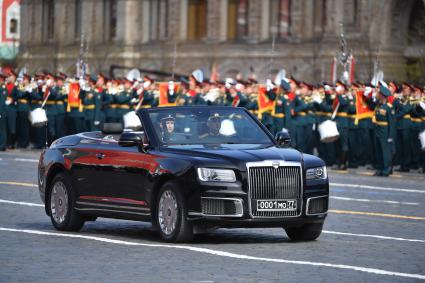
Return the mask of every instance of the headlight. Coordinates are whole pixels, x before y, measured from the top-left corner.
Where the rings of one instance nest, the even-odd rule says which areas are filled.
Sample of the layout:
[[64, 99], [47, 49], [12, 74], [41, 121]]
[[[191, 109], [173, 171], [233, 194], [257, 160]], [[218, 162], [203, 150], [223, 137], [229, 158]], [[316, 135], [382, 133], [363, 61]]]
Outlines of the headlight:
[[214, 181], [231, 182], [235, 182], [236, 180], [235, 174], [233, 170], [223, 169], [202, 168], [198, 168], [198, 176], [201, 181]]
[[309, 180], [322, 180], [327, 178], [327, 175], [326, 166], [322, 166], [324, 167], [320, 167], [309, 169], [306, 170], [306, 179]]

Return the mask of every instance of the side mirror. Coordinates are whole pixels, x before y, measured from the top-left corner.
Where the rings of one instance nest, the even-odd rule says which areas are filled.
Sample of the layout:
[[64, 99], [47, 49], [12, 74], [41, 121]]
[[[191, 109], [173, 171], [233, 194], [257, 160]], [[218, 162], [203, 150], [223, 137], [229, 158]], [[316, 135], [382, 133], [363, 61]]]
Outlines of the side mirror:
[[136, 146], [140, 145], [143, 141], [143, 139], [142, 135], [134, 133], [135, 132], [123, 132], [120, 137], [118, 144], [123, 147], [129, 147]]
[[275, 139], [279, 146], [289, 147], [291, 143], [291, 138], [288, 131], [284, 130], [280, 131], [282, 132], [278, 132], [275, 136]]
[[120, 137], [120, 138], [118, 142], [119, 146], [125, 147], [129, 147], [136, 146], [138, 147], [140, 151], [146, 153], [149, 147], [149, 144], [146, 136], [144, 132], [123, 132]]

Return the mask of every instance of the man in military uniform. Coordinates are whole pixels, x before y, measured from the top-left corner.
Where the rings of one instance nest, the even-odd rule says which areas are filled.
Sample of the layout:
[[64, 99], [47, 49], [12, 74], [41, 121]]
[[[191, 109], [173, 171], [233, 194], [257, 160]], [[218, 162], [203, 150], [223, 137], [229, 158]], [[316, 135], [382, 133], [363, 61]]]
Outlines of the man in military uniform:
[[175, 119], [173, 115], [170, 114], [160, 119], [160, 125], [162, 136], [162, 141], [164, 142], [168, 142], [173, 141], [174, 132], [175, 128]]
[[200, 135], [199, 138], [207, 140], [209, 142], [220, 142], [224, 136], [220, 133], [221, 125], [221, 119], [219, 113], [215, 113], [209, 117], [207, 121], [207, 125], [208, 131], [205, 133]]
[[313, 105], [311, 104], [310, 87], [306, 82], [299, 83], [300, 89], [299, 95], [296, 95], [294, 102], [294, 121], [295, 129], [296, 147], [299, 151], [310, 154], [312, 153], [311, 143], [313, 135], [313, 128], [314, 118], [312, 117], [310, 112], [313, 110]]
[[27, 148], [29, 144], [30, 135], [30, 124], [28, 119], [30, 108], [30, 89], [28, 89], [30, 81], [30, 77], [24, 74], [22, 83], [19, 86], [17, 92], [17, 144], [18, 148]]
[[[35, 74], [35, 79], [37, 82], [36, 88], [35, 86], [30, 93], [30, 109], [31, 111], [37, 108], [40, 108], [43, 102], [43, 94], [42, 89], [44, 82], [44, 75], [40, 74], [36, 75]], [[33, 138], [34, 148], [37, 149], [41, 149], [45, 146], [46, 142], [46, 131], [45, 127], [31, 127], [32, 132], [33, 134]]]
[[392, 153], [392, 149], [393, 137], [394, 137], [396, 128], [395, 127], [394, 116], [395, 112], [392, 106], [388, 101], [388, 97], [390, 97], [391, 93], [387, 87], [380, 85], [379, 89], [378, 98], [378, 102], [375, 107], [375, 115], [373, 121], [375, 125], [375, 140], [376, 148], [377, 166], [375, 176], [389, 176], [391, 172]]
[[16, 84], [16, 79], [17, 75], [11, 70], [7, 79], [6, 85], [7, 95], [5, 103], [6, 105], [7, 128], [8, 138], [8, 144], [9, 148], [15, 148], [16, 136], [16, 129], [17, 109], [16, 105], [17, 101], [18, 90]]
[[60, 138], [66, 135], [67, 131], [65, 120], [66, 116], [66, 108], [65, 101], [67, 98], [67, 93], [64, 84], [65, 79], [66, 81], [66, 75], [60, 72], [56, 77], [56, 85], [51, 89], [55, 97], [56, 112], [55, 119], [55, 130], [56, 138]]
[[356, 103], [356, 92], [358, 88], [357, 84], [353, 84], [351, 88], [347, 92], [348, 105], [347, 109], [348, 135], [348, 143], [349, 147], [348, 158], [348, 168], [358, 168], [361, 155], [360, 149], [361, 145], [361, 141], [360, 132], [358, 125]]
[[348, 115], [349, 101], [346, 94], [347, 90], [346, 86], [342, 81], [337, 82], [335, 90], [337, 95], [333, 103], [334, 112], [337, 107], [336, 121], [338, 130], [340, 137], [337, 141], [336, 146], [337, 150], [338, 164], [338, 170], [347, 170], [347, 156], [349, 148], [348, 139], [348, 125], [349, 127]]
[[[317, 90], [318, 92], [313, 99], [315, 108], [316, 122], [317, 127], [322, 123], [326, 121], [331, 119], [333, 110], [332, 107], [334, 94], [333, 89], [328, 83], [324, 82]], [[319, 156], [325, 161], [327, 166], [332, 166], [335, 161], [335, 143], [327, 143], [319, 142], [317, 147]], [[318, 137], [320, 140], [320, 135]]]
[[290, 90], [289, 80], [288, 82], [285, 78], [284, 80], [282, 80], [280, 85], [280, 89], [277, 89], [276, 94], [274, 98], [273, 109], [271, 113], [272, 119], [273, 119], [274, 129], [275, 133], [279, 132], [283, 130], [283, 128], [286, 128], [285, 117], [285, 110], [287, 105], [286, 104], [288, 100], [288, 97], [286, 93]]
[[402, 87], [401, 97], [394, 99], [394, 107], [396, 123], [397, 141], [396, 146], [397, 156], [396, 160], [401, 165], [398, 171], [403, 172], [407, 172], [410, 170], [411, 156], [411, 138], [410, 133], [411, 129], [411, 117], [410, 113], [412, 110], [412, 106], [410, 103], [410, 96], [412, 92], [411, 86], [408, 84], [403, 84]]
[[416, 106], [412, 108], [411, 115], [411, 151], [412, 149], [411, 156], [412, 156], [411, 163], [411, 169], [417, 170], [420, 168], [421, 158], [421, 146], [419, 138], [418, 139], [419, 135], [422, 130], [423, 121], [422, 119], [423, 113], [423, 109], [419, 106], [422, 98], [422, 92], [420, 87], [416, 85], [412, 85], [413, 92], [410, 98], [410, 103]]
[[106, 83], [106, 86], [104, 94], [102, 100], [102, 105], [105, 117], [105, 121], [108, 123], [115, 122], [117, 122], [116, 113], [115, 94], [116, 96], [117, 86], [115, 80], [111, 80]]
[[83, 100], [84, 118], [84, 131], [94, 131], [100, 122], [100, 109], [101, 105], [99, 97], [96, 92], [95, 85], [96, 81], [90, 77], [87, 82], [87, 86], [84, 91], [85, 91], [85, 96]]
[[125, 84], [119, 88], [118, 92], [115, 96], [116, 105], [117, 105], [116, 111], [117, 121], [123, 123], [123, 116], [130, 111], [130, 109], [131, 101], [134, 96], [132, 86], [132, 82], [126, 79], [125, 79], [123, 83]]
[[46, 82], [42, 89], [42, 95], [43, 99], [47, 99], [45, 106], [46, 113], [48, 120], [47, 125], [48, 131], [47, 129], [48, 134], [47, 139], [49, 145], [55, 140], [56, 136], [56, 123], [55, 125], [56, 119], [57, 110], [56, 103], [56, 94], [53, 90], [55, 85], [54, 76], [48, 73]]
[[6, 107], [5, 103], [7, 95], [7, 91], [4, 83], [6, 78], [4, 75], [0, 74], [0, 151], [4, 151], [6, 150], [7, 140], [7, 124], [6, 111]]

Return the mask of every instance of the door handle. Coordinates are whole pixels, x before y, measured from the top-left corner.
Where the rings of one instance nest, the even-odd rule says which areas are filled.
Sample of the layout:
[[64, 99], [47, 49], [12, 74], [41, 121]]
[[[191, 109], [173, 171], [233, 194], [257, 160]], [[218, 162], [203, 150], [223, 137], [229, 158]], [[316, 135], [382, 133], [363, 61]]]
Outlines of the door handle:
[[101, 153], [97, 153], [96, 156], [98, 159], [103, 159], [105, 156], [105, 154]]

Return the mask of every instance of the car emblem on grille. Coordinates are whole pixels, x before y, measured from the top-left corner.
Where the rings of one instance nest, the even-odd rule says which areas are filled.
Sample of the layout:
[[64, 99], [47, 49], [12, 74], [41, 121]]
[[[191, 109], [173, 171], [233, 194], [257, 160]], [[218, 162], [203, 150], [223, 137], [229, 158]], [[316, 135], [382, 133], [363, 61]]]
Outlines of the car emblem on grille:
[[280, 164], [278, 161], [273, 161], [272, 164], [273, 168], [278, 169], [278, 168]]

